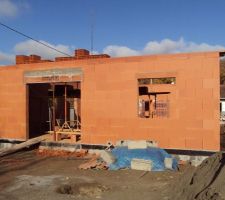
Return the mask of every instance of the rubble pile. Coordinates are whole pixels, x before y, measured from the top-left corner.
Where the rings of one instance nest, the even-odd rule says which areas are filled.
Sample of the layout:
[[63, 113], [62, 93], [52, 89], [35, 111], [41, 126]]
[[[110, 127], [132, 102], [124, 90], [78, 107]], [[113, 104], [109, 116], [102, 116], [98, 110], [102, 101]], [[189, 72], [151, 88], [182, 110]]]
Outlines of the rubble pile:
[[87, 162], [84, 163], [79, 166], [79, 169], [94, 169], [101, 170], [108, 169], [107, 163], [102, 160], [99, 155], [93, 155], [92, 159], [91, 159]]
[[203, 161], [201, 165], [194, 169], [190, 167], [175, 183], [172, 187], [172, 195], [170, 199], [178, 200], [182, 199], [183, 200], [225, 200], [225, 155], [221, 152], [215, 154], [207, 159]]
[[167, 153], [163, 149], [157, 148], [153, 148], [149, 147], [141, 149], [129, 149], [126, 147], [117, 147], [111, 150], [105, 150], [99, 151], [97, 154], [93, 154], [91, 160], [85, 163], [80, 165], [79, 169], [107, 169], [112, 170], [127, 169], [131, 169], [147, 171], [154, 171], [177, 170], [177, 162], [172, 156]]
[[75, 158], [80, 157], [80, 158], [87, 157], [88, 155], [88, 151], [83, 149], [82, 149], [75, 151], [72, 152], [63, 150], [52, 150], [44, 149], [40, 149], [37, 151], [37, 155], [40, 156], [57, 157], [66, 157], [64, 158], [71, 157], [77, 157]]

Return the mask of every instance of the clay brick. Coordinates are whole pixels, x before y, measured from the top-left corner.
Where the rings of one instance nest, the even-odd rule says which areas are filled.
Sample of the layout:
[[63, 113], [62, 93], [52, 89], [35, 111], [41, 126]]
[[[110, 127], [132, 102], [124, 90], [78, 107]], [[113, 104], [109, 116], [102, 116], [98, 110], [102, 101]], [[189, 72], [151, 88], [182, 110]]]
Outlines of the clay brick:
[[[78, 57], [62, 57], [56, 58], [57, 62], [46, 62], [37, 57], [33, 56], [30, 62], [26, 58], [22, 61], [18, 59], [20, 66], [13, 66], [6, 69], [0, 69], [0, 111], [4, 118], [0, 123], [8, 123], [0, 128], [0, 137], [4, 135], [8, 135], [8, 137], [25, 137], [26, 133], [26, 107], [25, 82], [23, 82], [23, 73], [27, 70], [39, 70], [57, 68], [67, 68], [82, 67], [84, 75], [81, 81], [82, 97], [81, 109], [82, 121], [82, 142], [99, 144], [104, 143], [109, 140], [124, 139], [150, 139], [158, 141], [161, 148], [177, 148], [186, 149], [190, 148], [199, 149], [218, 149], [219, 143], [219, 127], [218, 123], [219, 109], [218, 105], [219, 99], [219, 57], [208, 53], [145, 56], [105, 59], [110, 56], [104, 55], [90, 55], [86, 50], [78, 52]], [[175, 85], [155, 85], [149, 86], [149, 91], [163, 91], [172, 92], [168, 95], [170, 100], [170, 117], [167, 119], [141, 119], [137, 117], [138, 86], [137, 78], [139, 76], [148, 78], [153, 76], [157, 78], [162, 75], [176, 77], [177, 81]], [[207, 137], [203, 136], [203, 147], [200, 142], [192, 141], [192, 138], [199, 141], [205, 130], [207, 133]], [[16, 121], [13, 128], [7, 129], [9, 120]], [[10, 115], [13, 111], [17, 113], [17, 117]], [[213, 123], [206, 123], [207, 120], [213, 120]], [[33, 62], [24, 66], [23, 63]], [[18, 130], [15, 134], [12, 129]], [[60, 81], [66, 81], [63, 77]], [[32, 79], [34, 82], [39, 80]], [[100, 123], [104, 125], [99, 127]]]
[[217, 138], [212, 138], [211, 133], [210, 135], [210, 139], [206, 138], [203, 139], [203, 149], [213, 150], [215, 151], [219, 151], [220, 149], [220, 145], [219, 136], [218, 134]]
[[89, 51], [85, 49], [76, 49], [75, 52], [75, 57], [84, 56], [89, 56]]
[[216, 124], [214, 120], [203, 120], [203, 129], [206, 129], [209, 130], [207, 129], [212, 130], [215, 128], [215, 124]]
[[169, 143], [169, 148], [174, 148], [175, 145], [178, 149], [186, 149], [185, 140], [184, 136], [180, 135], [182, 136], [178, 136], [175, 138], [170, 138]]
[[22, 64], [30, 62], [29, 61], [29, 57], [24, 55], [16, 55], [16, 64]]
[[217, 79], [203, 79], [203, 88], [206, 89], [212, 89], [218, 85], [217, 81], [215, 80]]
[[195, 149], [199, 150], [197, 149], [202, 150], [203, 148], [203, 139], [201, 138], [186, 138], [185, 142], [187, 150], [188, 149]]

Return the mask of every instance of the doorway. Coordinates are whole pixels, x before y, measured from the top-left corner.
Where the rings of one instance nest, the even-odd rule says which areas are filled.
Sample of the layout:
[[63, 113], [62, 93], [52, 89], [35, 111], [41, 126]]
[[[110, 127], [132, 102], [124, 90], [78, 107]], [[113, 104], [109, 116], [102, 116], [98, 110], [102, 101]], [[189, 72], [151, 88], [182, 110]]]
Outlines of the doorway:
[[36, 83], [28, 84], [28, 102], [29, 124], [29, 138], [32, 138], [40, 136], [44, 134], [53, 132], [53, 130], [57, 130], [66, 123], [69, 123], [70, 127], [77, 129], [76, 130], [81, 129], [81, 86], [80, 82], [73, 82], [71, 83], [56, 83], [52, 84], [48, 83]]

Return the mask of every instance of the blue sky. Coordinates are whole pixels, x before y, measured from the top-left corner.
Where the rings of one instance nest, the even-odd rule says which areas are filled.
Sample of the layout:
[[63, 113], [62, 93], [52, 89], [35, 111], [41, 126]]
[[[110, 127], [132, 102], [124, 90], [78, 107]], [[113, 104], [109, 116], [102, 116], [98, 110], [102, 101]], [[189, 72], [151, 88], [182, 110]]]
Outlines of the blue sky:
[[[149, 54], [200, 51], [216, 50], [224, 49], [225, 45], [225, 30], [224, 26], [225, 12], [225, 0], [118, 0], [0, 0], [0, 22], [12, 27], [22, 32], [56, 48], [72, 55], [75, 48], [85, 48], [90, 49], [91, 45], [90, 39], [91, 31], [91, 24], [94, 24], [94, 51], [97, 53], [107, 53], [113, 56], [123, 56]], [[0, 26], [0, 65], [13, 63], [15, 54], [39, 54], [45, 58], [53, 58], [60, 55], [25, 38]]]

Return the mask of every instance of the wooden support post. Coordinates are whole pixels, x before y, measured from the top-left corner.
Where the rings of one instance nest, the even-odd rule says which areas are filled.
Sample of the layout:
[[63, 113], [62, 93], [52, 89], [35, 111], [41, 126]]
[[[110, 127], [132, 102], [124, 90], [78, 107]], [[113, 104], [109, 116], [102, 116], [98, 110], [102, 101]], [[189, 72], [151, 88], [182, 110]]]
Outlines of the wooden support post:
[[57, 141], [56, 133], [55, 128], [55, 84], [54, 83], [52, 84], [53, 90], [53, 94], [52, 99], [53, 97], [52, 102], [53, 116], [52, 118], [53, 122], [52, 121], [53, 127], [53, 140], [56, 141]]
[[65, 124], [67, 121], [67, 86], [65, 83], [65, 99], [64, 97], [65, 105], [64, 103], [65, 109], [65, 113], [64, 111], [65, 117]]

